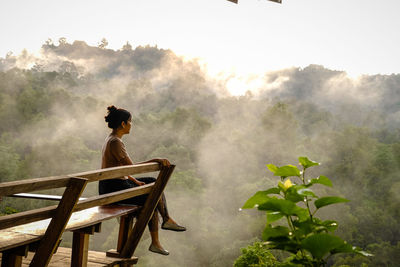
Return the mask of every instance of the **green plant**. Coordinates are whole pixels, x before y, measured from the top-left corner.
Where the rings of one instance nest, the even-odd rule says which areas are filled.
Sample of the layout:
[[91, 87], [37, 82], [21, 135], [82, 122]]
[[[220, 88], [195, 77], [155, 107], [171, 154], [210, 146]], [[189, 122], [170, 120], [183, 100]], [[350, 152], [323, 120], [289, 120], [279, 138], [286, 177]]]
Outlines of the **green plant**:
[[[311, 160], [306, 157], [300, 157], [299, 162], [303, 169], [299, 170], [296, 166], [290, 165], [279, 167], [272, 164], [267, 165], [268, 169], [276, 175], [281, 177], [277, 187], [273, 187], [263, 191], [259, 191], [249, 199], [246, 202], [242, 208], [245, 209], [257, 208], [258, 210], [266, 212], [267, 224], [262, 234], [262, 237], [269, 249], [274, 249], [283, 250], [293, 254], [285, 260], [287, 266], [325, 266], [328, 257], [334, 254], [341, 253], [355, 253], [367, 256], [372, 255], [359, 249], [361, 248], [354, 247], [334, 234], [338, 224], [335, 220], [322, 220], [314, 216], [318, 210], [329, 205], [338, 203], [349, 202], [344, 198], [336, 196], [319, 197], [312, 191], [311, 187], [316, 184], [332, 187], [332, 183], [329, 178], [321, 175], [317, 178], [306, 180], [305, 175], [307, 169], [320, 164]], [[282, 219], [286, 219], [286, 226], [280, 225], [272, 225], [273, 222], [277, 222]], [[299, 182], [298, 184], [291, 180], [289, 177], [295, 177]]]
[[261, 242], [255, 242], [254, 244], [247, 247], [241, 249], [242, 255], [237, 258], [234, 263], [234, 267], [268, 267], [277, 266], [277, 261], [273, 255], [266, 249], [266, 245]]

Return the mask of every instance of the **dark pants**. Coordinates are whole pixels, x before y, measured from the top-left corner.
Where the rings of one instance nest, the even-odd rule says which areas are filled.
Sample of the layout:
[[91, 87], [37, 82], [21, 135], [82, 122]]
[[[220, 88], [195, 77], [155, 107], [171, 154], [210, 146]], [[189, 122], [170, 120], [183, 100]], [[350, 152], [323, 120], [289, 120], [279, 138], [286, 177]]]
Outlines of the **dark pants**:
[[[130, 180], [114, 179], [104, 180], [99, 182], [99, 193], [104, 194], [122, 190], [131, 188], [139, 186], [134, 183], [134, 182]], [[162, 216], [163, 222], [167, 221], [169, 218], [167, 207], [166, 200], [164, 193], [163, 193], [159, 201], [157, 206], [157, 210], [160, 214]], [[147, 194], [145, 195], [137, 196], [135, 197], [118, 202], [118, 203], [123, 204], [127, 204], [143, 206], [148, 196]], [[154, 212], [152, 217], [149, 222], [148, 226], [150, 231], [153, 232], [158, 230], [158, 213]], [[136, 179], [145, 183], [146, 184], [152, 183], [156, 181], [156, 179], [152, 177], [144, 177], [142, 178], [136, 178]]]

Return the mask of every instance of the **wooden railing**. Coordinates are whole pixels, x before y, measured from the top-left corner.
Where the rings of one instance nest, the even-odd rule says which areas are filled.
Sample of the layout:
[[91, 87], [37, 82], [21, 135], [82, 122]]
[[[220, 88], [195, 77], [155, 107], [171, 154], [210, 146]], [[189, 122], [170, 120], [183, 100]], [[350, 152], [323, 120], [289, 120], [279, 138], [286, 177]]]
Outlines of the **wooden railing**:
[[[175, 166], [161, 166], [157, 163], [145, 163], [145, 164], [125, 166], [92, 171], [62, 176], [40, 178], [9, 182], [0, 184], [0, 196], [12, 196], [21, 193], [26, 193], [41, 190], [65, 187], [65, 190], [57, 205], [25, 211], [10, 215], [0, 216], [0, 230], [4, 231], [16, 226], [51, 218], [51, 220], [44, 235], [40, 237], [39, 245], [35, 247], [35, 253], [30, 265], [40, 267], [47, 266], [54, 252], [67, 225], [72, 213], [95, 207], [109, 204], [140, 195], [149, 194], [145, 204], [137, 218], [134, 228], [124, 232], [126, 236], [121, 237], [125, 242], [119, 242], [119, 247], [114, 256], [124, 258], [131, 258], [142, 235], [144, 230], [152, 215], [163, 191], [172, 173]], [[91, 182], [150, 172], [155, 172], [159, 171], [158, 177], [155, 183], [102, 195], [98, 195], [79, 200], [87, 184]], [[13, 248], [7, 247], [7, 251], [3, 251], [0, 243], [0, 251], [2, 251], [2, 262], [14, 262], [12, 266], [21, 266], [15, 261], [20, 261], [19, 256], [21, 250], [28, 251], [31, 239], [27, 238], [21, 238], [21, 242], [17, 242]]]

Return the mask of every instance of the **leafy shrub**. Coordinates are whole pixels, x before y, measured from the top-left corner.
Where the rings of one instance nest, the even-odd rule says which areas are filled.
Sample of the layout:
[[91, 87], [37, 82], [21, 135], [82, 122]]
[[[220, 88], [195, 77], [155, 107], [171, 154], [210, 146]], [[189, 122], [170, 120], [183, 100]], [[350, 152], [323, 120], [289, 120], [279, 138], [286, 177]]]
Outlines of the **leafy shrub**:
[[[362, 251], [360, 248], [354, 247], [333, 233], [339, 225], [335, 220], [321, 220], [314, 215], [319, 209], [334, 204], [348, 202], [345, 198], [334, 196], [318, 197], [311, 189], [312, 185], [319, 184], [331, 187], [333, 183], [325, 176], [320, 176], [307, 181], [305, 175], [306, 169], [320, 164], [311, 160], [306, 157], [299, 157], [300, 166], [304, 167], [300, 171], [296, 166], [290, 165], [279, 167], [272, 164], [267, 165], [268, 169], [276, 176], [280, 176], [281, 180], [277, 187], [273, 187], [263, 191], [259, 191], [249, 199], [246, 202], [242, 208], [247, 209], [256, 208], [261, 211], [266, 212], [267, 224], [261, 236], [265, 242], [264, 250], [273, 249], [282, 250], [291, 253], [290, 257], [286, 258], [285, 264], [279, 266], [325, 266], [329, 256], [339, 253], [354, 253], [366, 256], [371, 256], [366, 252]], [[273, 226], [271, 223], [280, 221], [282, 219], [286, 219], [286, 226], [280, 225]], [[291, 180], [289, 177], [295, 177], [298, 184]]]
[[277, 262], [274, 256], [266, 249], [266, 245], [261, 242], [255, 242], [254, 244], [247, 247], [241, 249], [242, 254], [234, 263], [234, 267], [263, 267], [276, 266]]

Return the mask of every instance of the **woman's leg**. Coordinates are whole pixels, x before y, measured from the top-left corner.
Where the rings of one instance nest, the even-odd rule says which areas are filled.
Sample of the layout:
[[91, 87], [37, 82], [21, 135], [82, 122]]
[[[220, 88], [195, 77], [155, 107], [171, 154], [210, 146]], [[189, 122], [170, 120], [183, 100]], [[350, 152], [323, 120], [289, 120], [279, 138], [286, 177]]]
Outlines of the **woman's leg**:
[[[160, 214], [162, 218], [163, 223], [169, 220], [170, 219], [167, 207], [167, 203], [166, 200], [165, 195], [163, 192], [162, 195], [157, 205], [157, 209]], [[141, 178], [137, 178], [137, 180], [144, 182], [147, 184], [151, 183], [156, 181], [156, 179], [152, 177], [143, 177]], [[143, 204], [141, 205], [144, 205], [144, 201]], [[144, 200], [145, 202], [145, 197]]]

